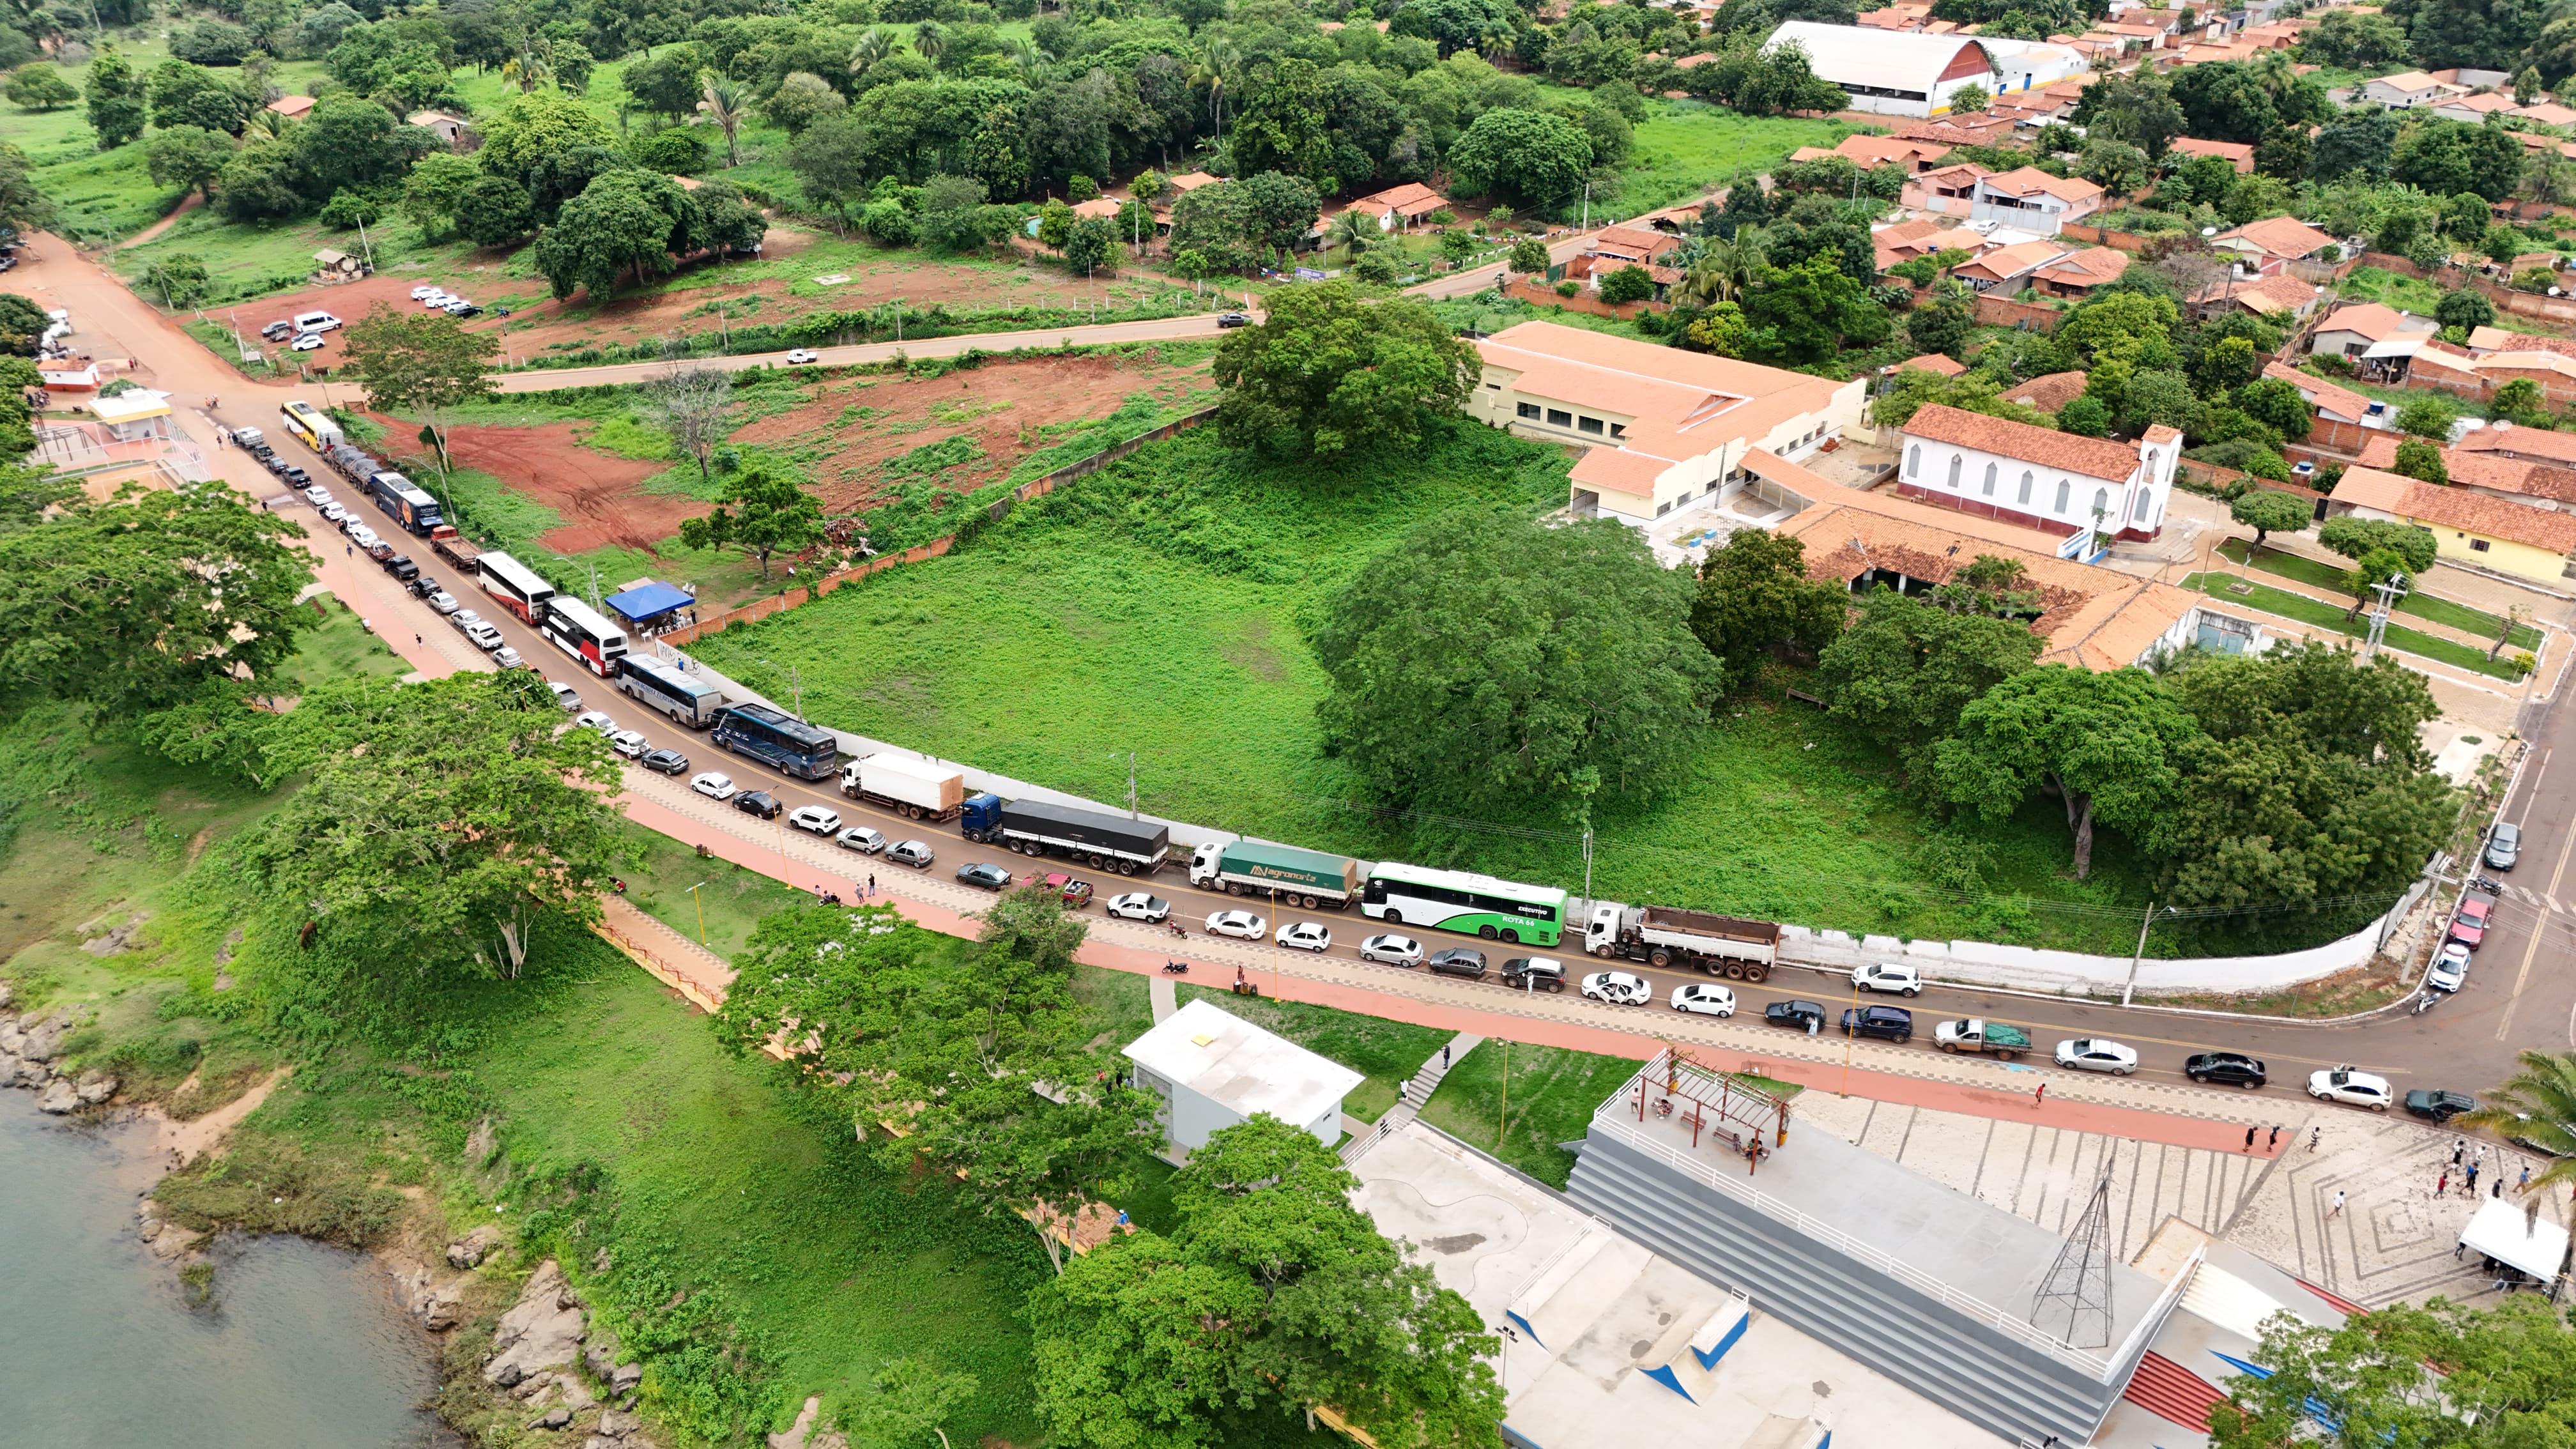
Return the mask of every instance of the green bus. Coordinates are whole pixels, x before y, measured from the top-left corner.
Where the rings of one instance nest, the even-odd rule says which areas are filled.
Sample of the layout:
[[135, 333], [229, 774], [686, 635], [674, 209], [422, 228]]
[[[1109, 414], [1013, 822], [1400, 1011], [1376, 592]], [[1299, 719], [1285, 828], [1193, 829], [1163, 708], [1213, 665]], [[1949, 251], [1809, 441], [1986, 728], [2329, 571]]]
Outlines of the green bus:
[[1370, 868], [1361, 896], [1364, 916], [1397, 925], [1429, 927], [1509, 942], [1548, 946], [1556, 945], [1562, 931], [1567, 894], [1563, 889], [1510, 882], [1483, 875], [1383, 862]]

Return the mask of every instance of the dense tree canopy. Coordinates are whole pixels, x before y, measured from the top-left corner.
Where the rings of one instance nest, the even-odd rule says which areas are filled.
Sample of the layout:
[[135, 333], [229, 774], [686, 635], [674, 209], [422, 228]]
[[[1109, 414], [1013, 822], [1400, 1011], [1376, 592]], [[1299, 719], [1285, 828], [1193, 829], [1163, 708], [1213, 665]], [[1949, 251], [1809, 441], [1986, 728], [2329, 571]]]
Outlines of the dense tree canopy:
[[1622, 800], [1641, 800], [1675, 784], [1695, 748], [1717, 667], [1688, 627], [1691, 579], [1657, 565], [1637, 531], [1609, 519], [1550, 527], [1502, 513], [1455, 512], [1430, 519], [1362, 569], [1328, 604], [1314, 647], [1332, 690], [1317, 708], [1329, 749], [1350, 760], [1376, 796], [1391, 803], [1493, 818], [1547, 806], [1562, 814], [1595, 790]]
[[1478, 374], [1476, 353], [1422, 305], [1409, 299], [1368, 300], [1346, 281], [1275, 291], [1263, 322], [1231, 331], [1219, 349], [1213, 373], [1224, 392], [1216, 418], [1230, 442], [1281, 452], [1336, 454], [1354, 450], [1397, 448], [1417, 441], [1435, 420], [1457, 414]]
[[1812, 657], [1840, 633], [1851, 600], [1846, 588], [1812, 581], [1806, 576], [1803, 540], [1758, 528], [1741, 528], [1709, 553], [1701, 565], [1690, 618], [1692, 630], [1717, 662], [1719, 689], [1730, 693], [1745, 687], [1773, 648], [1783, 645]]

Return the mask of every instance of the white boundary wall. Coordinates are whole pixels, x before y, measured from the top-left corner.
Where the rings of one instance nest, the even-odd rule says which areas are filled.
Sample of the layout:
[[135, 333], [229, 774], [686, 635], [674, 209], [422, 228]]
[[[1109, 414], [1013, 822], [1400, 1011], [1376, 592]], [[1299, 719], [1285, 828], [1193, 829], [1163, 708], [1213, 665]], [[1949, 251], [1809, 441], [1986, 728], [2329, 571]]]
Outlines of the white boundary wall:
[[[2095, 955], [1975, 941], [1904, 941], [1890, 936], [1863, 936], [1784, 923], [1781, 946], [1783, 962], [1844, 970], [1869, 962], [1904, 962], [1937, 980], [2070, 995], [2120, 993], [2130, 987], [2132, 957]], [[2372, 959], [2392, 922], [2414, 906], [2425, 886], [2420, 879], [2388, 914], [2345, 938], [2305, 950], [2266, 956], [2145, 959], [2134, 965], [2136, 995], [2270, 992], [2358, 967]], [[960, 770], [969, 793], [986, 790], [1010, 799], [1031, 799], [1116, 814], [1122, 809], [847, 731], [832, 730], [845, 757], [886, 753]], [[660, 655], [721, 689], [729, 699], [782, 706], [667, 644], [654, 641]], [[1175, 856], [1185, 866], [1189, 852], [1201, 842], [1243, 840], [1242, 835], [1139, 811], [1137, 818], [1168, 826]]]

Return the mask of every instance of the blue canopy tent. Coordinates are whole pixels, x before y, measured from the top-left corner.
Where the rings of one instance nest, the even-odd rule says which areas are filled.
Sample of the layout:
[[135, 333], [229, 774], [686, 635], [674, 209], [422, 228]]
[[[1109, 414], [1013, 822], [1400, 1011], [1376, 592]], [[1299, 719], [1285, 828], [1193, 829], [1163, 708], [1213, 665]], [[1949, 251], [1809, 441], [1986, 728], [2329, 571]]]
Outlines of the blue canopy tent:
[[642, 584], [609, 596], [604, 602], [608, 608], [638, 630], [647, 630], [677, 622], [673, 616], [696, 607], [694, 596], [672, 585], [657, 581]]

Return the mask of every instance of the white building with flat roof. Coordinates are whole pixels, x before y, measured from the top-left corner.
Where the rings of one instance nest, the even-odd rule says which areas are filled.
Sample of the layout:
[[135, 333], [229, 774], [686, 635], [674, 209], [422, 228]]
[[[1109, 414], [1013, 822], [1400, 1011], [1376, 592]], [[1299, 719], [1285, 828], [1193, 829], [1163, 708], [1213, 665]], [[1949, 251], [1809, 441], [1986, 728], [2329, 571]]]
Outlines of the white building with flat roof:
[[1848, 91], [1854, 111], [1922, 118], [1949, 113], [1956, 91], [1974, 84], [1991, 95], [2001, 80], [1987, 48], [1976, 38], [1962, 35], [1894, 31], [1802, 21], [1783, 22], [1764, 43], [1766, 53], [1794, 44], [1802, 49], [1814, 74]]
[[1135, 1064], [1137, 1084], [1161, 1098], [1167, 1145], [1182, 1152], [1196, 1150], [1216, 1132], [1264, 1113], [1307, 1130], [1329, 1147], [1341, 1141], [1342, 1101], [1365, 1080], [1363, 1075], [1239, 1018], [1203, 1000], [1193, 1000], [1126, 1047], [1123, 1053]]
[[1374, 1140], [1349, 1166], [1363, 1181], [1356, 1200], [1385, 1236], [1409, 1242], [1444, 1287], [1460, 1292], [1503, 1343], [1496, 1367], [1508, 1403], [1502, 1438], [1516, 1449], [1630, 1449], [1641, 1444], [1693, 1449], [1822, 1449], [1828, 1443], [1922, 1449], [2003, 1449], [2010, 1443], [1802, 1331], [1482, 1153], [1417, 1121]]

